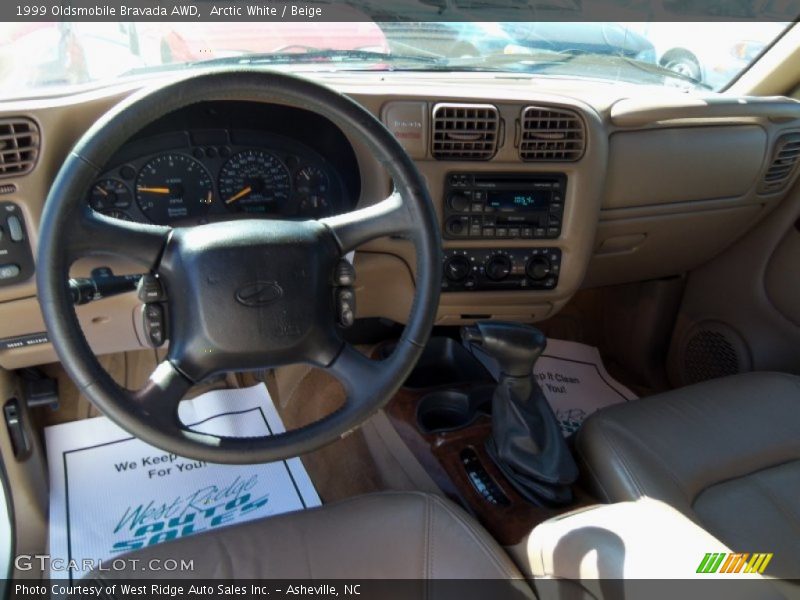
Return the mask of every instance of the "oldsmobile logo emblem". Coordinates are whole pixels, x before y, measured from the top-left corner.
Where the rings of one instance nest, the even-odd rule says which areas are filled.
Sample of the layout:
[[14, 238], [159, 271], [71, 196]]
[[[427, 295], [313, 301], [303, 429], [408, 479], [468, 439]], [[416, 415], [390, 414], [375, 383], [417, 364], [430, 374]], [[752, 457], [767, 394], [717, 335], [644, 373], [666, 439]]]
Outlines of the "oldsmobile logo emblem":
[[235, 294], [235, 298], [240, 304], [250, 307], [259, 307], [268, 305], [278, 300], [283, 297], [283, 290], [277, 282], [273, 281], [257, 281], [245, 285], [238, 289]]

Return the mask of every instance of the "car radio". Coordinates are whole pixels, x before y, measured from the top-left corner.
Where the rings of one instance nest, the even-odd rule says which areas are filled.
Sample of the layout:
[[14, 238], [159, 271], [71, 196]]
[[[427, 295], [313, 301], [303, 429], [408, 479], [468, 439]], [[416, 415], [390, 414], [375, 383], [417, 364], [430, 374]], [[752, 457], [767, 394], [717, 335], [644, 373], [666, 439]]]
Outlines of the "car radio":
[[447, 239], [481, 238], [486, 239], [506, 239], [513, 238], [536, 239], [552, 239], [560, 237], [567, 179], [565, 174], [521, 173], [452, 173], [447, 176], [445, 190], [444, 223], [444, 234]]

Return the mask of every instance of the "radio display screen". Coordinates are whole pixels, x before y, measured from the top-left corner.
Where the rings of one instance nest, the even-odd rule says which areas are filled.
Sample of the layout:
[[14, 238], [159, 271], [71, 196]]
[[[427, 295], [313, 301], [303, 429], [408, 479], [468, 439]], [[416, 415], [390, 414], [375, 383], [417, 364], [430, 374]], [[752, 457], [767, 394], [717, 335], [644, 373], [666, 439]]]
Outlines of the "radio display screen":
[[487, 193], [488, 205], [501, 212], [528, 212], [539, 211], [546, 207], [550, 204], [551, 192], [543, 190], [516, 191], [512, 190], [503, 190], [501, 191], [491, 191]]

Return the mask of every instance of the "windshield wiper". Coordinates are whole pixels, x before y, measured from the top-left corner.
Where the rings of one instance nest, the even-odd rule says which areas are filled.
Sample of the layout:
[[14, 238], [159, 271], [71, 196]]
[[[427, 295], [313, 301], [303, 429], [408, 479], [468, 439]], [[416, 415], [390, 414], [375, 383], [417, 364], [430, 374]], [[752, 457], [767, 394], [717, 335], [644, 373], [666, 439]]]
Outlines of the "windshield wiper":
[[[578, 67], [582, 65], [615, 67], [622, 64], [659, 77], [677, 80], [698, 87], [709, 90], [714, 88], [702, 82], [690, 77], [654, 63], [647, 63], [626, 56], [580, 53], [540, 52], [536, 53], [500, 53], [487, 55], [482, 57], [466, 59], [451, 59], [447, 62], [447, 66], [452, 67], [464, 66], [473, 67], [483, 65], [495, 67], [502, 66], [506, 67], [515, 66], [517, 71], [527, 72], [540, 71], [554, 65], [568, 65]], [[557, 74], [566, 74], [562, 72]]]
[[187, 63], [192, 66], [239, 65], [316, 63], [325, 62], [335, 63], [360, 62], [385, 63], [390, 66], [401, 64], [415, 63], [430, 65], [440, 64], [444, 61], [439, 57], [420, 55], [387, 53], [378, 51], [329, 49], [321, 50], [312, 49], [304, 52], [277, 52], [248, 54], [237, 56], [214, 58]]

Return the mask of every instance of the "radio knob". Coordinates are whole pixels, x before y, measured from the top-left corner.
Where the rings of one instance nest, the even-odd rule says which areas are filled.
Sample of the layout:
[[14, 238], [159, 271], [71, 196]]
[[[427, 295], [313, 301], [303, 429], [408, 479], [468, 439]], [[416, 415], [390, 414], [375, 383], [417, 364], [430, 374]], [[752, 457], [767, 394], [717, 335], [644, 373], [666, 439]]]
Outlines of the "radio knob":
[[469, 198], [462, 193], [454, 193], [449, 196], [449, 201], [451, 209], [457, 212], [465, 212], [469, 211], [470, 206], [471, 202]]
[[529, 278], [536, 281], [543, 280], [550, 274], [552, 267], [551, 263], [546, 257], [540, 256], [533, 256], [528, 262], [526, 266], [526, 273]]
[[484, 266], [486, 275], [491, 281], [502, 281], [510, 274], [513, 266], [511, 260], [507, 255], [499, 254], [488, 259]]
[[445, 261], [444, 268], [444, 274], [447, 280], [454, 282], [461, 282], [468, 276], [471, 270], [471, 263], [464, 255], [457, 255], [449, 258]]
[[459, 217], [449, 219], [446, 226], [448, 231], [451, 235], [457, 236], [462, 235], [465, 231], [465, 225]]

